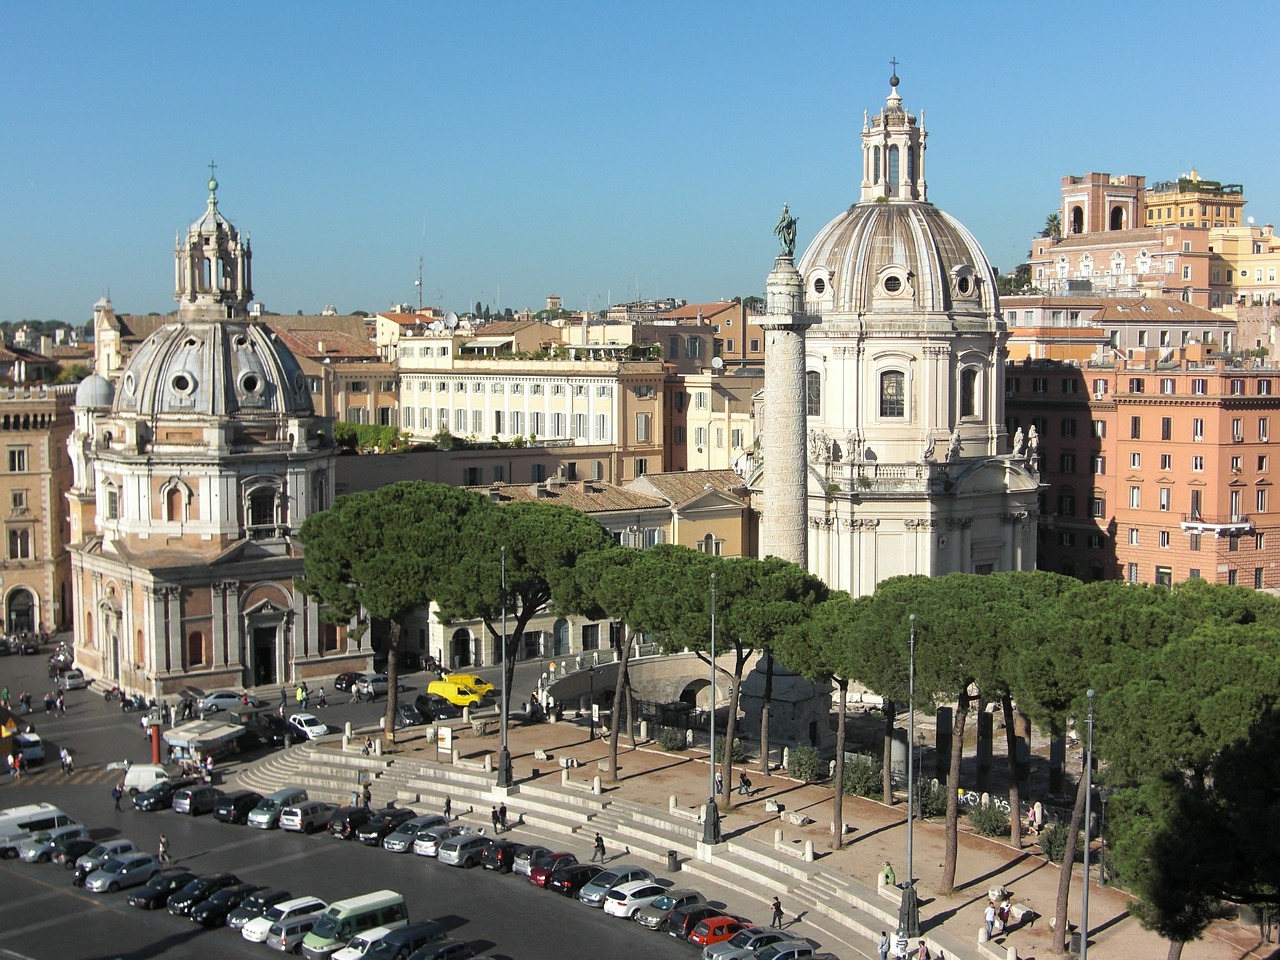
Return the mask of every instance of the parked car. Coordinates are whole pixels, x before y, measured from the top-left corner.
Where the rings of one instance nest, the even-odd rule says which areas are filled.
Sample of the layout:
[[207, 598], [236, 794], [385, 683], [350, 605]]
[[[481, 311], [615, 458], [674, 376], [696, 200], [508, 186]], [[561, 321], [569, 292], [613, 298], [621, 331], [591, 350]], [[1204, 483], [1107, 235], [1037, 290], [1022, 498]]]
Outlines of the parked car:
[[528, 845], [516, 852], [512, 868], [513, 872], [527, 878], [533, 866], [540, 858], [553, 852], [548, 848], [537, 845]]
[[135, 809], [145, 812], [152, 812], [172, 806], [174, 795], [184, 788], [198, 784], [199, 781], [192, 777], [186, 777], [160, 781], [147, 790], [136, 795], [132, 798]]
[[98, 893], [107, 892], [114, 893], [123, 888], [145, 884], [161, 870], [160, 864], [154, 856], [139, 852], [132, 852], [109, 858], [95, 871], [88, 875], [84, 885], [87, 890]]
[[222, 791], [206, 784], [185, 787], [175, 792], [172, 799], [172, 808], [175, 813], [186, 814], [193, 816], [203, 813], [212, 813], [216, 808], [217, 802], [222, 795]]
[[264, 797], [248, 815], [247, 825], [257, 829], [272, 829], [278, 826], [280, 814], [283, 809], [308, 800], [306, 789], [298, 787], [285, 787]]
[[566, 852], [548, 854], [541, 858], [530, 870], [528, 881], [538, 887], [545, 887], [552, 873], [559, 868], [572, 865], [578, 862], [574, 854]]
[[264, 942], [273, 949], [288, 953], [301, 953], [304, 938], [309, 934], [321, 917], [320, 912], [297, 917], [271, 924]]
[[170, 868], [153, 875], [148, 882], [129, 896], [128, 901], [130, 905], [142, 909], [152, 910], [165, 905], [170, 895], [185, 886], [196, 878], [196, 873], [184, 868]]
[[349, 940], [346, 945], [332, 954], [332, 960], [360, 960], [368, 954], [371, 949], [395, 928], [379, 925], [364, 931]]
[[421, 725], [427, 722], [425, 717], [412, 704], [398, 703], [394, 723], [397, 730], [409, 727]]
[[721, 915], [714, 917], [710, 917], [698, 922], [689, 936], [688, 942], [703, 948], [728, 940], [749, 925], [730, 916]]
[[282, 830], [309, 834], [326, 826], [333, 809], [332, 805], [320, 801], [309, 800], [284, 808], [280, 812], [279, 825]]
[[261, 917], [271, 907], [281, 902], [291, 899], [290, 891], [276, 888], [262, 888], [251, 894], [227, 915], [226, 925], [232, 929], [241, 930], [248, 921]]
[[58, 685], [64, 690], [85, 689], [88, 685], [88, 681], [83, 671], [78, 668], [72, 668], [62, 673], [58, 680]]
[[706, 947], [703, 952], [703, 960], [751, 960], [757, 952], [767, 946], [790, 938], [779, 930], [755, 926], [743, 928], [727, 940]]
[[338, 809], [331, 814], [328, 825], [328, 833], [332, 836], [340, 839], [349, 840], [354, 838], [357, 830], [372, 818], [373, 812], [361, 806], [346, 806]]
[[413, 707], [423, 718], [427, 722], [443, 720], [457, 719], [461, 717], [461, 709], [437, 693], [424, 693], [416, 696]]
[[192, 921], [206, 927], [225, 926], [229, 914], [257, 890], [261, 889], [259, 885], [243, 883], [222, 888], [203, 901], [192, 907], [188, 915]]
[[639, 880], [621, 884], [608, 891], [603, 902], [604, 912], [609, 915], [630, 919], [642, 908], [649, 905], [665, 892], [665, 888], [650, 880]]
[[130, 853], [137, 852], [137, 847], [132, 841], [125, 839], [115, 839], [98, 844], [77, 859], [75, 864], [76, 868], [89, 873], [97, 869], [110, 858]]
[[36, 832], [19, 843], [17, 847], [17, 855], [25, 862], [50, 862], [59, 840], [68, 839], [85, 839], [89, 837], [89, 830], [79, 823]]
[[521, 848], [521, 844], [508, 839], [491, 838], [482, 852], [481, 859], [482, 866], [486, 869], [495, 870], [501, 873], [510, 873], [517, 853]]
[[412, 809], [405, 807], [394, 807], [378, 811], [373, 818], [357, 829], [355, 838], [360, 842], [369, 846], [381, 846], [384, 839], [399, 825], [415, 817], [416, 813]]
[[564, 896], [575, 897], [584, 885], [596, 877], [604, 868], [598, 865], [578, 863], [560, 868], [552, 874], [544, 888]]
[[697, 891], [684, 889], [669, 889], [652, 903], [638, 911], [634, 918], [640, 925], [652, 930], [661, 930], [673, 910], [684, 906], [705, 902], [703, 895]]
[[226, 689], [209, 692], [196, 700], [196, 709], [198, 713], [203, 715], [229, 709], [234, 706], [247, 704], [251, 706], [259, 706], [259, 700], [252, 694]]
[[465, 686], [476, 692], [480, 697], [494, 697], [496, 693], [496, 688], [494, 684], [484, 679], [475, 673], [447, 672], [441, 679]]
[[412, 955], [412, 960], [464, 960], [475, 956], [474, 950], [468, 942], [455, 939], [450, 939], [429, 944], [421, 948]]
[[419, 833], [436, 826], [447, 825], [447, 819], [440, 815], [421, 815], [405, 821], [397, 826], [383, 841], [383, 848], [389, 852], [398, 853], [405, 853], [410, 852]]
[[288, 718], [288, 722], [308, 740], [315, 740], [330, 733], [328, 726], [314, 715], [309, 713], [294, 713]]
[[[361, 699], [372, 700], [387, 694], [389, 687], [389, 677], [385, 672], [362, 677], [356, 684], [355, 690], [360, 694]], [[397, 691], [402, 692], [408, 689], [403, 682], [397, 681]]]
[[273, 713], [261, 718], [258, 725], [258, 736], [261, 741], [270, 746], [289, 746], [307, 741], [307, 735], [291, 724], [283, 717]]
[[465, 868], [470, 868], [480, 863], [481, 852], [487, 843], [487, 838], [478, 834], [461, 834], [450, 838], [441, 843], [437, 857], [440, 863]]
[[621, 865], [604, 871], [582, 887], [578, 895], [579, 901], [593, 907], [601, 907], [608, 891], [622, 884], [639, 880], [654, 881], [654, 875], [644, 868], [634, 865]]
[[184, 887], [172, 893], [166, 904], [169, 914], [185, 916], [189, 914], [192, 908], [214, 894], [219, 890], [239, 884], [240, 880], [234, 873], [222, 872], [200, 876], [190, 882]]
[[667, 933], [675, 938], [687, 941], [688, 937], [699, 922], [710, 917], [722, 915], [723, 909], [711, 906], [706, 903], [695, 903], [673, 910], [667, 920], [665, 927]]
[[412, 848], [413, 853], [420, 856], [438, 857], [440, 846], [447, 840], [465, 834], [471, 834], [475, 831], [467, 825], [454, 823], [437, 825], [419, 830], [414, 841]]
[[77, 838], [57, 841], [52, 852], [51, 861], [62, 866], [67, 870], [74, 870], [77, 859], [97, 846], [98, 842], [90, 838]]
[[365, 675], [358, 672], [346, 672], [339, 674], [335, 679], [333, 685], [336, 691], [345, 692], [350, 692], [355, 684]]
[[802, 940], [787, 939], [778, 941], [763, 948], [753, 955], [753, 960], [798, 960], [798, 958], [810, 958], [814, 956], [814, 948], [809, 942]]
[[[318, 918], [327, 906], [325, 902], [313, 896], [303, 896], [279, 902], [271, 906], [258, 918], [248, 921], [241, 929], [242, 938], [250, 942], [263, 942], [267, 940], [274, 925], [285, 923], [307, 916]], [[300, 945], [302, 936], [288, 940], [290, 944]]]
[[248, 815], [263, 799], [262, 795], [254, 791], [242, 790], [224, 794], [217, 799], [214, 810], [214, 816], [218, 821], [243, 825], [247, 823]]

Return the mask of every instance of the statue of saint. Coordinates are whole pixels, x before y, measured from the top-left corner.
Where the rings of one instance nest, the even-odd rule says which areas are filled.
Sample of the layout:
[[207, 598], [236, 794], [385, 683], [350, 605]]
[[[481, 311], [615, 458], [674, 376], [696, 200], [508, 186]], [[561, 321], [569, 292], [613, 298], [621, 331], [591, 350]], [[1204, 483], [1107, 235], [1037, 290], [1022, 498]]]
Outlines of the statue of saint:
[[950, 462], [958, 460], [960, 456], [962, 445], [962, 441], [959, 430], [957, 426], [951, 435], [949, 441], [946, 459]]
[[1014, 456], [1023, 456], [1025, 452], [1025, 444], [1023, 431], [1021, 427], [1017, 427], [1012, 442], [1012, 452]]
[[1031, 470], [1039, 472], [1040, 463], [1039, 446], [1039, 437], [1037, 429], [1034, 424], [1029, 428], [1028, 435], [1028, 461]]
[[796, 236], [796, 229], [797, 219], [790, 215], [788, 204], [784, 203], [781, 215], [774, 232], [779, 239], [783, 255], [790, 257], [794, 255]]

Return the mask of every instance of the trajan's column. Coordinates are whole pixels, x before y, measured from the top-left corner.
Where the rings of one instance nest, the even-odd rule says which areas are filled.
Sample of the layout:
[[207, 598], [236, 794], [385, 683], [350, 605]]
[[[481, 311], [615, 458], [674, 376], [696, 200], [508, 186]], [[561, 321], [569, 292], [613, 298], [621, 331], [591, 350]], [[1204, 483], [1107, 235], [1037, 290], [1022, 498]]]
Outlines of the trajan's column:
[[785, 204], [776, 230], [783, 249], [766, 281], [766, 316], [758, 320], [765, 333], [764, 440], [762, 556], [776, 556], [807, 568], [807, 474], [805, 372], [805, 332], [817, 319], [804, 314], [803, 279], [794, 266], [796, 221]]

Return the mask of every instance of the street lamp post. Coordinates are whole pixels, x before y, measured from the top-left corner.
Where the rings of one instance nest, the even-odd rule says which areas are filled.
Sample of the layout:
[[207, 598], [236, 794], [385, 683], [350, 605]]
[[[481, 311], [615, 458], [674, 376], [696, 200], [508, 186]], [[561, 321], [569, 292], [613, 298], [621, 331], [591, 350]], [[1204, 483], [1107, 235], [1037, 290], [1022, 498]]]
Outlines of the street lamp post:
[[[705, 808], [703, 842], [710, 845], [718, 844], [721, 840], [719, 817], [715, 787], [716, 760], [715, 755], [715, 717], [716, 695], [715, 654], [716, 620], [716, 573], [712, 572], [710, 576], [711, 606], [710, 633], [710, 734], [709, 798]], [[726, 743], [726, 751], [730, 747]]]
[[590, 686], [589, 707], [589, 741], [595, 740], [595, 717], [596, 711], [594, 697], [594, 672], [595, 668], [594, 665], [589, 668], [589, 682]]
[[898, 940], [911, 939], [919, 936], [919, 910], [917, 893], [914, 886], [913, 863], [913, 835], [915, 811], [914, 764], [913, 760], [915, 735], [914, 720], [914, 683], [915, 615], [910, 614], [909, 651], [909, 733], [907, 745], [907, 769], [908, 811], [906, 853], [906, 876], [903, 882], [898, 925]]
[[1087, 693], [1089, 709], [1084, 778], [1085, 802], [1084, 826], [1083, 875], [1084, 884], [1081, 900], [1081, 937], [1080, 960], [1087, 960], [1089, 922], [1088, 918], [1089, 898], [1091, 828], [1092, 756], [1093, 745], [1095, 692], [1092, 688]]
[[500, 788], [509, 788], [513, 785], [512, 764], [508, 741], [509, 686], [507, 680], [506, 648], [507, 644], [507, 615], [505, 562], [506, 550], [505, 544], [501, 549], [502, 633], [500, 641], [500, 659], [502, 674], [500, 730], [501, 742], [498, 759], [496, 784]]

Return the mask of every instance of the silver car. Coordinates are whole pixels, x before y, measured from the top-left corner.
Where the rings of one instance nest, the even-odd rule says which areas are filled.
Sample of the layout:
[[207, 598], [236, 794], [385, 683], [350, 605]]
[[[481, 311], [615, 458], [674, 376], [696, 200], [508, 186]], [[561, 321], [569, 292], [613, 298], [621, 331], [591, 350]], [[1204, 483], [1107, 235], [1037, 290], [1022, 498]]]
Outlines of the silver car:
[[137, 851], [136, 845], [130, 840], [121, 839], [108, 841], [99, 844], [88, 852], [77, 859], [76, 867], [82, 870], [94, 871], [103, 865], [108, 859]]
[[755, 956], [756, 952], [769, 945], [788, 939], [787, 935], [778, 930], [759, 927], [748, 927], [741, 930], [728, 940], [707, 946], [702, 952], [703, 960], [749, 960]]
[[482, 851], [490, 839], [479, 833], [454, 836], [442, 842], [438, 850], [438, 861], [443, 864], [468, 868], [480, 864]]
[[55, 842], [60, 839], [89, 838], [88, 828], [78, 824], [38, 832], [18, 844], [17, 851], [19, 857], [25, 862], [47, 862], [51, 860]]
[[654, 880], [654, 875], [646, 869], [635, 865], [619, 865], [599, 874], [589, 882], [583, 886], [578, 895], [579, 901], [592, 907], [602, 907], [607, 894], [612, 889], [626, 883], [639, 880]]
[[448, 825], [447, 819], [441, 815], [424, 815], [408, 820], [401, 824], [383, 840], [383, 848], [389, 852], [398, 853], [406, 853], [413, 849], [415, 841], [419, 834], [434, 827]]
[[84, 888], [96, 893], [108, 892], [114, 893], [121, 889], [146, 883], [161, 870], [160, 863], [150, 854], [135, 852], [109, 858], [102, 866], [87, 877]]
[[437, 825], [419, 831], [412, 845], [413, 853], [422, 856], [437, 857], [440, 851], [440, 847], [447, 839], [475, 832], [471, 827], [459, 824]]

